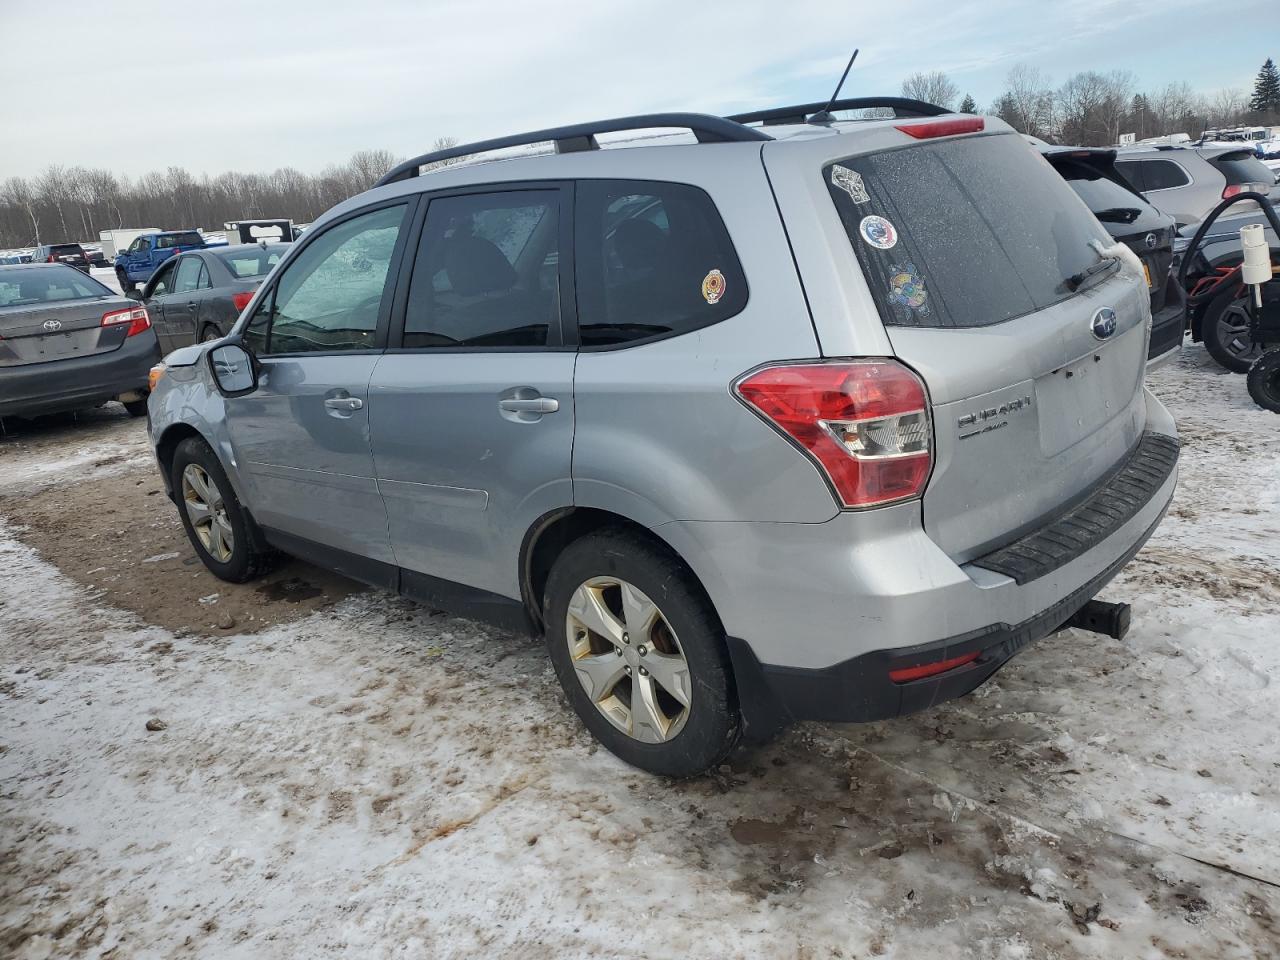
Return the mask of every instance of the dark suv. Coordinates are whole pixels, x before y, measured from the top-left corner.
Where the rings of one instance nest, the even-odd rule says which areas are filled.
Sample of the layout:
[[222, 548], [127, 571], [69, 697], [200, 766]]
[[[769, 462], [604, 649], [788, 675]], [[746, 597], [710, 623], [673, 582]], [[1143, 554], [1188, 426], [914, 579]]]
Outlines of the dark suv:
[[1151, 369], [1175, 357], [1182, 346], [1186, 313], [1185, 295], [1171, 271], [1176, 224], [1174, 218], [1151, 206], [1115, 169], [1115, 150], [1072, 147], [1042, 147], [1040, 151], [1088, 206], [1110, 235], [1130, 248], [1141, 260], [1151, 299], [1152, 327], [1147, 366]]
[[90, 268], [89, 257], [79, 243], [64, 243], [38, 246], [32, 253], [32, 262], [39, 263], [62, 263], [73, 267], [87, 273]]

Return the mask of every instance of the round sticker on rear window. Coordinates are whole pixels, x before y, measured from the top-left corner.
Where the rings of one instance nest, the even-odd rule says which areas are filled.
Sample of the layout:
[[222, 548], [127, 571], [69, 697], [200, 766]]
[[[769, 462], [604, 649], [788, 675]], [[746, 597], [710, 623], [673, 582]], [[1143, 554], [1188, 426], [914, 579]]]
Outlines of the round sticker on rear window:
[[712, 269], [703, 279], [701, 287], [703, 296], [707, 303], [714, 305], [723, 297], [726, 289], [726, 279], [718, 269]]
[[897, 231], [890, 221], [878, 215], [868, 215], [861, 220], [859, 229], [863, 240], [877, 249], [887, 250], [895, 246], [898, 239]]

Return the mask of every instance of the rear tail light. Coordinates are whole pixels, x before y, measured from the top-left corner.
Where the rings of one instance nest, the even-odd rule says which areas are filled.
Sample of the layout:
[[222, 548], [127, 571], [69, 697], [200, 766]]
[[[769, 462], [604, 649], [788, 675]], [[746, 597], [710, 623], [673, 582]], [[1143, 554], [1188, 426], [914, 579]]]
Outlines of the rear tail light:
[[1244, 192], [1257, 192], [1267, 196], [1270, 189], [1268, 185], [1257, 183], [1243, 183], [1239, 184], [1228, 185], [1223, 191], [1221, 199], [1228, 199]]
[[125, 337], [131, 337], [145, 331], [151, 327], [149, 316], [145, 307], [140, 306], [109, 312], [103, 315], [101, 322], [101, 327], [109, 327], [129, 324]]
[[254, 296], [254, 291], [244, 291], [233, 293], [231, 298], [237, 313], [243, 312]]
[[981, 651], [973, 651], [961, 656], [911, 667], [892, 670], [889, 673], [890, 680], [895, 683], [904, 683], [939, 675], [976, 661], [980, 657]]
[[930, 121], [896, 125], [896, 129], [916, 139], [924, 139], [979, 132], [983, 131], [985, 126], [984, 119], [980, 117], [960, 117], [960, 118]]
[[920, 496], [932, 468], [931, 433], [924, 385], [914, 373], [894, 360], [874, 360], [776, 365], [759, 370], [735, 384], [736, 395], [807, 454], [821, 468], [844, 508], [876, 506]]
[[56, 263], [57, 259], [54, 255], [50, 254], [47, 258], [45, 262], [48, 263]]

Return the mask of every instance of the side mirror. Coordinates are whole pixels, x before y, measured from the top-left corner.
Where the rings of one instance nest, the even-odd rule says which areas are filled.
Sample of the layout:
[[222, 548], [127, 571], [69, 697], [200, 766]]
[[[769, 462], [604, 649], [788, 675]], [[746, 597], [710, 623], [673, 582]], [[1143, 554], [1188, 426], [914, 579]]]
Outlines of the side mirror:
[[252, 355], [239, 343], [232, 341], [215, 347], [209, 351], [208, 358], [214, 379], [220, 391], [227, 397], [241, 396], [257, 389], [257, 369]]

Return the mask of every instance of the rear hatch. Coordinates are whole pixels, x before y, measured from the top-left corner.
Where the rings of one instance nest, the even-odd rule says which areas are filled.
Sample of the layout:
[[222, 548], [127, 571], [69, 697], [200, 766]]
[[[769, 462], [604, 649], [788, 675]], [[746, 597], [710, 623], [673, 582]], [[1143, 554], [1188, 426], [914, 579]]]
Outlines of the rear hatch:
[[47, 268], [32, 266], [0, 271], [0, 368], [39, 363], [104, 353], [118, 349], [126, 339], [128, 324], [101, 325], [105, 314], [138, 306], [112, 292], [97, 282], [65, 267], [51, 265]]
[[1127, 252], [1106, 258], [1099, 251], [1117, 249], [1083, 202], [1035, 150], [1015, 134], [986, 134], [930, 140], [848, 158], [828, 165], [821, 171], [897, 357], [921, 375], [928, 391], [934, 430], [934, 467], [923, 498], [924, 525], [931, 538], [960, 563], [1014, 540], [1081, 500], [1119, 466], [1138, 441], [1146, 422], [1142, 386], [1148, 334], [1149, 289]]
[[79, 269], [87, 269], [89, 265], [88, 258], [80, 244], [58, 244], [50, 247], [50, 254], [51, 262], [68, 264]]
[[[1225, 177], [1226, 183], [1223, 194], [1224, 199], [1242, 192], [1258, 192], [1267, 197], [1275, 184], [1275, 178], [1270, 169], [1253, 153], [1252, 149], [1242, 149], [1213, 154], [1206, 154], [1205, 159]], [[1232, 208], [1238, 211], [1257, 207], [1255, 203], [1241, 203]]]

